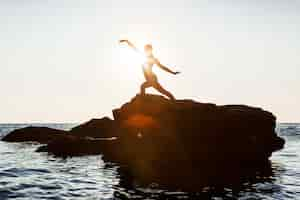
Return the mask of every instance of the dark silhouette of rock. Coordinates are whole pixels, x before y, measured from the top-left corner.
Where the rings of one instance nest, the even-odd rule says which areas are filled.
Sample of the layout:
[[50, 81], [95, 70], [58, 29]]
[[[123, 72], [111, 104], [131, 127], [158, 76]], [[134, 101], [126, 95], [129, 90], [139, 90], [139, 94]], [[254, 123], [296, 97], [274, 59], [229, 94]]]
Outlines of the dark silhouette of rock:
[[[178, 180], [186, 181], [191, 185], [193, 185], [190, 180], [194, 180], [198, 176], [198, 180], [206, 182], [214, 181], [218, 178], [226, 176], [223, 180], [234, 179], [244, 172], [250, 169], [254, 169], [258, 166], [265, 166], [272, 152], [283, 148], [284, 140], [276, 135], [275, 131], [276, 119], [272, 113], [260, 109], [242, 105], [237, 105], [217, 106], [213, 104], [201, 103], [190, 100], [183, 100], [171, 101], [166, 99], [161, 96], [151, 95], [137, 96], [120, 108], [113, 111], [115, 122], [120, 125], [122, 132], [119, 137], [120, 143], [118, 148], [123, 150], [116, 152], [120, 158], [119, 160], [127, 164], [132, 169], [131, 173], [140, 180], [144, 180], [145, 183], [158, 180], [167, 185], [178, 184]], [[234, 170], [234, 173], [226, 173], [231, 171]]]
[[[202, 185], [218, 183], [237, 182], [241, 181], [241, 177], [257, 176], [259, 171], [269, 171], [269, 158], [274, 151], [281, 149], [284, 145], [284, 140], [275, 133], [276, 119], [272, 113], [256, 108], [243, 105], [232, 105], [218, 106], [214, 104], [197, 102], [190, 100], [169, 100], [161, 96], [153, 95], [142, 96], [138, 95], [129, 102], [117, 109], [113, 110], [114, 121], [108, 118], [95, 119], [74, 128], [69, 132], [30, 128], [17, 130], [6, 136], [6, 141], [25, 141], [32, 140], [48, 144], [39, 148], [38, 151], [44, 151], [59, 156], [75, 156], [95, 154], [103, 154], [104, 160], [121, 164], [119, 170], [122, 175], [126, 174], [127, 180], [136, 179], [141, 183], [148, 184], [154, 182], [170, 187], [191, 188], [196, 188]], [[17, 133], [25, 133], [24, 137]], [[38, 132], [34, 138], [34, 131]], [[45, 138], [41, 137], [45, 134]]]
[[97, 119], [93, 119], [85, 123], [75, 127], [71, 129], [70, 134], [78, 136], [98, 138], [109, 137], [113, 137], [117, 136], [118, 131], [117, 130], [117, 126], [115, 122], [109, 118], [107, 117], [103, 117], [105, 118]]
[[46, 145], [42, 146], [37, 149], [37, 152], [50, 152], [55, 155], [58, 156], [64, 157], [89, 155], [105, 153], [109, 153], [107, 150], [113, 147], [115, 147], [116, 142], [116, 138], [104, 138], [98, 139], [87, 137], [81, 137], [70, 135], [65, 135], [62, 137], [60, 137], [53, 140]]
[[[108, 116], [100, 119], [93, 119], [87, 122], [73, 128], [69, 131], [60, 130], [44, 127], [27, 127], [15, 130], [10, 133], [1, 139], [4, 141], [11, 142], [36, 142], [44, 144], [47, 144], [53, 140], [57, 141], [61, 141], [65, 140], [67, 142], [69, 139], [73, 141], [77, 137], [78, 137], [76, 141], [80, 140], [84, 141], [93, 138], [110, 138], [117, 136], [119, 130], [114, 120], [109, 119]], [[97, 150], [97, 154], [102, 153]], [[80, 149], [83, 150], [84, 146]]]
[[54, 129], [45, 127], [27, 127], [19, 129], [13, 131], [7, 135], [2, 138], [3, 141], [12, 142], [38, 142], [44, 144], [49, 142], [62, 136], [67, 133], [67, 131], [59, 130]]

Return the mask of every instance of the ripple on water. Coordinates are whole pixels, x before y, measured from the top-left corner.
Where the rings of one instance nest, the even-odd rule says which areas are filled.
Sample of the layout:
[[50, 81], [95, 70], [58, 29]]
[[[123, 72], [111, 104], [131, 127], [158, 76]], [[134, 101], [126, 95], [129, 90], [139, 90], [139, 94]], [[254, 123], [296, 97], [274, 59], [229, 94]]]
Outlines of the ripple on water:
[[3, 172], [1, 173], [8, 174], [9, 174], [14, 177], [21, 176], [32, 176], [33, 174], [35, 175], [39, 175], [47, 173], [50, 173], [50, 171], [46, 169], [35, 169], [19, 168], [8, 168], [10, 169], [3, 170]]

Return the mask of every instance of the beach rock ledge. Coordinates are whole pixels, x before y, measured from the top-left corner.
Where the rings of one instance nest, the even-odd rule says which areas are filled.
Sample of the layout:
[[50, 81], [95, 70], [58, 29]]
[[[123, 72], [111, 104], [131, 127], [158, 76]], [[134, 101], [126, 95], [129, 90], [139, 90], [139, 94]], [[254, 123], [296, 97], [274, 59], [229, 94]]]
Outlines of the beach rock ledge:
[[[15, 131], [3, 138], [4, 141], [35, 141], [47, 144], [39, 148], [38, 151], [45, 151], [60, 156], [72, 156], [92, 154], [102, 154], [105, 160], [119, 163], [130, 177], [136, 178], [146, 183], [157, 182], [167, 185], [179, 185], [185, 182], [190, 186], [216, 181], [234, 179], [246, 171], [250, 171], [259, 167], [267, 165], [269, 157], [275, 151], [284, 147], [284, 140], [275, 133], [276, 119], [272, 113], [258, 108], [241, 105], [230, 105], [218, 106], [214, 104], [196, 102], [192, 100], [180, 100], [172, 101], [157, 95], [149, 95], [143, 96], [137, 95], [129, 102], [117, 109], [113, 110], [113, 120], [106, 117], [101, 119], [94, 119], [69, 131], [46, 131], [47, 137], [43, 139], [38, 139], [33, 127], [29, 129], [23, 129], [25, 139], [21, 140], [19, 130]], [[32, 138], [28, 137], [32, 134]]]

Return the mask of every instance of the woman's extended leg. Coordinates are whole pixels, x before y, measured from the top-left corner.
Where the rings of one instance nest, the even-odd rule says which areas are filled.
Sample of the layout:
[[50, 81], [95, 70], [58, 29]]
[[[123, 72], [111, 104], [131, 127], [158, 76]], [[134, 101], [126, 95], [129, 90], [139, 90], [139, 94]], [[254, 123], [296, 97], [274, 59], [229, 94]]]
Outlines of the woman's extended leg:
[[170, 92], [165, 89], [157, 82], [154, 84], [153, 83], [153, 87], [161, 93], [167, 96], [172, 100], [175, 100], [175, 98]]
[[150, 83], [146, 81], [146, 82], [143, 83], [140, 88], [140, 92], [143, 97], [145, 94], [146, 87], [147, 88], [151, 86], [151, 84]]

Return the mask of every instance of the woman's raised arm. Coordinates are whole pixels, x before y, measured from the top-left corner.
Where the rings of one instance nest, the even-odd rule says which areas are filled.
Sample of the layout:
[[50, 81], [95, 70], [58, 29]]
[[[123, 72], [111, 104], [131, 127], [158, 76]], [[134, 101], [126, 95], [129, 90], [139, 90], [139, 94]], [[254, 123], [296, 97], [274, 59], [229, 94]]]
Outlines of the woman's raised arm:
[[118, 41], [121, 43], [125, 43], [134, 50], [138, 52], [139, 52], [139, 51], [135, 45], [128, 40], [124, 39]]

